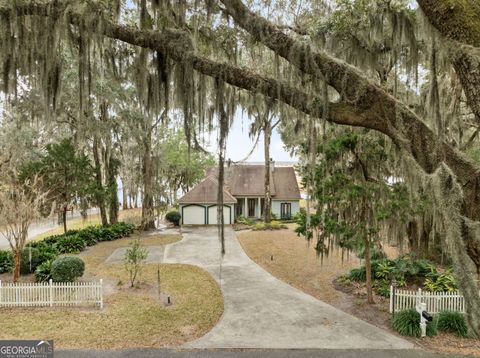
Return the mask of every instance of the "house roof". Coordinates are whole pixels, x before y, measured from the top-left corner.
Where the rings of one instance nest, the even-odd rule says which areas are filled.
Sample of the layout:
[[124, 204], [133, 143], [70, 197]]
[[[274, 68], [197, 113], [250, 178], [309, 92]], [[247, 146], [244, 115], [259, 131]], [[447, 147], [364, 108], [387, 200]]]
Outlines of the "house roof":
[[[264, 183], [265, 181], [265, 166], [255, 165], [233, 165], [226, 168], [225, 182], [233, 196], [261, 196], [265, 195]], [[275, 182], [270, 173], [270, 192], [273, 197], [276, 193], [276, 189]]]
[[[191, 190], [184, 195], [180, 200], [179, 198], [179, 203], [183, 204], [196, 203], [215, 204], [217, 203], [218, 189], [218, 180], [214, 177], [210, 175], [201, 182]], [[225, 188], [223, 191], [223, 200], [225, 204], [237, 203], [237, 201]]]
[[[225, 168], [225, 178], [224, 203], [236, 203], [234, 196], [264, 196], [265, 192], [264, 188], [265, 168], [263, 165], [232, 165]], [[271, 179], [271, 195], [273, 200], [299, 200], [301, 197], [295, 172], [293, 167], [276, 167], [272, 170]], [[181, 203], [217, 203], [218, 171], [218, 167], [207, 170], [207, 178], [186, 194], [178, 201]]]
[[293, 167], [276, 167], [274, 170], [273, 179], [276, 191], [272, 198], [276, 200], [297, 200], [301, 199], [297, 178]]

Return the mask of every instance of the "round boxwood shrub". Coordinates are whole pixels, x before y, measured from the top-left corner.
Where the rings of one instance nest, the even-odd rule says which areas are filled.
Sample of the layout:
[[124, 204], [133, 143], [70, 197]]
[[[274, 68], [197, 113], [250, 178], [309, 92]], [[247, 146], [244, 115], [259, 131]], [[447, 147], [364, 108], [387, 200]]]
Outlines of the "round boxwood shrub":
[[[421, 336], [420, 321], [420, 316], [418, 312], [414, 309], [410, 309], [399, 312], [394, 315], [392, 323], [395, 330], [402, 335], [406, 336], [419, 337]], [[436, 318], [431, 322], [427, 324], [427, 328], [426, 332], [427, 336], [432, 336], [436, 335], [437, 331], [437, 325]]]
[[58, 257], [52, 264], [51, 269], [51, 274], [53, 281], [58, 282], [72, 282], [83, 275], [85, 269], [85, 265], [83, 261], [78, 257], [74, 256]]
[[461, 337], [468, 337], [468, 329], [464, 315], [462, 313], [453, 311], [444, 311], [439, 313], [438, 318], [438, 329], [442, 331], [454, 333]]
[[20, 273], [24, 275], [29, 274], [35, 272], [36, 268], [41, 264], [41, 256], [39, 250], [36, 248], [30, 247], [26, 247], [22, 252], [20, 266]]
[[176, 226], [178, 226], [180, 222], [181, 216], [181, 215], [178, 211], [174, 210], [169, 212], [168, 212], [165, 217], [166, 220], [172, 223]]

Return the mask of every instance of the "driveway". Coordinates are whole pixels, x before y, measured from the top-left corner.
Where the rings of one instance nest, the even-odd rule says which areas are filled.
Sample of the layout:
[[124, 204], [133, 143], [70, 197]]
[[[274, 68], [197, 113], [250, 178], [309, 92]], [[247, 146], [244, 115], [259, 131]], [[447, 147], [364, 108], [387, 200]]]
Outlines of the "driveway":
[[276, 349], [408, 349], [413, 348], [412, 344], [368, 323], [360, 320], [304, 293], [277, 279], [255, 263], [246, 255], [231, 228], [226, 229], [226, 253], [222, 261], [220, 254], [220, 246], [216, 227], [199, 227], [183, 229], [183, 240], [167, 246], [164, 253], [164, 263], [185, 263], [199, 266], [210, 272], [220, 285], [224, 296], [225, 306], [224, 314], [216, 326], [204, 336], [183, 346], [183, 348], [253, 348]]

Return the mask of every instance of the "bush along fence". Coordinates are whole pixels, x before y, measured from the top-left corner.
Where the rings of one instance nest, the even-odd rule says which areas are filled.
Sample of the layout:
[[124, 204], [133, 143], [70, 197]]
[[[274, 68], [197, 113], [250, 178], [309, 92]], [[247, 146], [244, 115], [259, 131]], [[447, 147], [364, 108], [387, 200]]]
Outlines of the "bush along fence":
[[[51, 278], [55, 279], [51, 274], [51, 267], [53, 262], [62, 254], [75, 254], [85, 250], [88, 246], [92, 246], [99, 242], [116, 240], [130, 235], [134, 230], [134, 226], [130, 224], [120, 222], [116, 224], [107, 226], [91, 226], [81, 230], [71, 230], [61, 235], [56, 235], [48, 237], [43, 240], [28, 243], [22, 253], [21, 262], [21, 273], [26, 274], [35, 273], [37, 281], [47, 281]], [[10, 251], [0, 251], [0, 273], [9, 272], [13, 269], [12, 255]]]
[[418, 303], [423, 302], [426, 304], [426, 309], [429, 313], [434, 314], [444, 311], [453, 311], [465, 313], [464, 297], [458, 291], [444, 292], [432, 292], [424, 291], [419, 288], [418, 291], [406, 290], [395, 288], [394, 286], [390, 286], [390, 305], [389, 309], [391, 313], [412, 309], [414, 309]]
[[45, 306], [49, 307], [58, 306], [70, 306], [93, 305], [103, 309], [103, 280], [96, 282], [53, 282], [50, 278], [49, 282], [37, 283], [2, 283], [0, 280], [0, 307], [16, 307]]

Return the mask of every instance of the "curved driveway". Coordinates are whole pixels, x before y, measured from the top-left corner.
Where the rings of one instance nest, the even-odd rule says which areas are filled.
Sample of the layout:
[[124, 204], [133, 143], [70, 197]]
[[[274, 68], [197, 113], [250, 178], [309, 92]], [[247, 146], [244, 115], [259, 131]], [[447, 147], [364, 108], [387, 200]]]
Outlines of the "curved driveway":
[[183, 346], [185, 348], [274, 348], [278, 349], [313, 348], [346, 349], [352, 348], [361, 349], [406, 349], [413, 348], [412, 344], [368, 323], [360, 320], [304, 293], [277, 279], [251, 260], [243, 250], [231, 228], [226, 229], [226, 252], [221, 265], [220, 248], [216, 227], [183, 228], [183, 240], [169, 245], [165, 248], [164, 263], [186, 263], [199, 266], [210, 272], [220, 284], [224, 296], [225, 308], [224, 314], [216, 326], [204, 336]]

